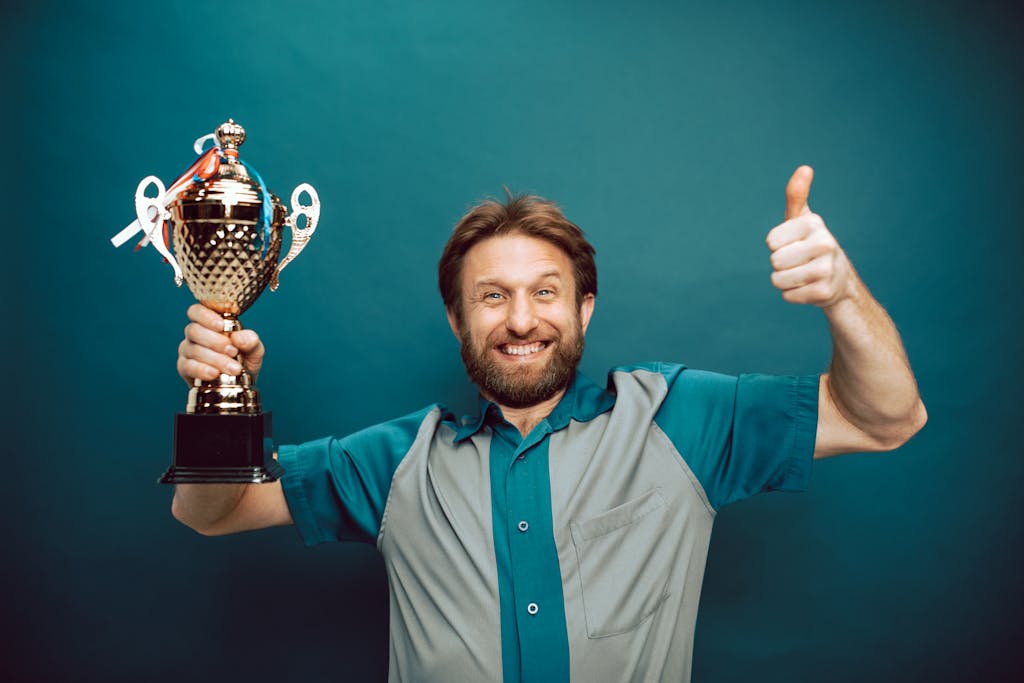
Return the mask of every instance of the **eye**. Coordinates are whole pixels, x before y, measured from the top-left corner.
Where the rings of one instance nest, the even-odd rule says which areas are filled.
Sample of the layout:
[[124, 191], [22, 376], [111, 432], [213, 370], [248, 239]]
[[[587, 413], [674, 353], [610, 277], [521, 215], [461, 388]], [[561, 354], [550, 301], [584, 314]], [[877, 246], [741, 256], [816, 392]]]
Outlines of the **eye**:
[[554, 291], [550, 289], [544, 288], [545, 289], [540, 289], [537, 293], [538, 296], [545, 297], [550, 297], [555, 295]]
[[483, 295], [483, 299], [487, 301], [498, 301], [502, 299], [502, 294], [498, 292], [488, 292]]

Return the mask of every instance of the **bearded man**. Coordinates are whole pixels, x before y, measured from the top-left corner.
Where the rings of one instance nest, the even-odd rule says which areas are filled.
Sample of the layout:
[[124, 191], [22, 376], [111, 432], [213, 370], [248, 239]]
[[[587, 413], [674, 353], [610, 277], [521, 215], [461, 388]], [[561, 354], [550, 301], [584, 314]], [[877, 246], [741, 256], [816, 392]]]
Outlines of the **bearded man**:
[[[390, 679], [394, 681], [686, 681], [690, 678], [693, 632], [712, 523], [719, 507], [762, 491], [805, 489], [813, 457], [897, 448], [921, 428], [927, 417], [898, 334], [890, 318], [869, 293], [820, 217], [806, 206], [813, 171], [801, 166], [788, 183], [786, 220], [767, 235], [775, 284], [786, 301], [819, 305], [829, 322], [834, 350], [828, 373], [801, 377], [750, 375], [730, 377], [663, 362], [614, 368], [604, 389], [576, 372], [598, 289], [593, 247], [553, 203], [530, 195], [477, 205], [457, 224], [438, 264], [441, 294], [469, 376], [481, 391], [478, 414], [458, 419], [439, 404], [346, 437], [280, 447], [283, 480], [265, 485], [178, 485], [172, 506], [175, 517], [202, 534], [215, 535], [294, 523], [305, 543], [360, 541], [375, 544], [385, 560], [390, 594]], [[196, 304], [179, 350], [178, 371], [186, 382], [259, 369], [265, 350], [252, 330], [223, 335], [220, 316]]]

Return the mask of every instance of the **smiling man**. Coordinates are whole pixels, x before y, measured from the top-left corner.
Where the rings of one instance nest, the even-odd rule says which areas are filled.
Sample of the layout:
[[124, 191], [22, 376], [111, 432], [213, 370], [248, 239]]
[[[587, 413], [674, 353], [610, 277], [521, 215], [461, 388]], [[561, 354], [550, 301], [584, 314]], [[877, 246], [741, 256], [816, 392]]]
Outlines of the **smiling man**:
[[[305, 543], [359, 541], [376, 544], [386, 563], [390, 592], [390, 679], [394, 681], [688, 681], [694, 627], [712, 523], [719, 507], [762, 491], [805, 489], [813, 459], [847, 452], [893, 450], [911, 437], [927, 418], [895, 326], [864, 286], [821, 218], [806, 206], [813, 171], [801, 166], [787, 185], [786, 220], [767, 235], [775, 284], [786, 301], [819, 305], [830, 324], [834, 351], [828, 373], [801, 377], [750, 375], [731, 377], [664, 362], [614, 368], [604, 389], [576, 372], [598, 289], [593, 247], [553, 203], [529, 195], [476, 206], [457, 224], [439, 262], [439, 288], [466, 367], [481, 396], [477, 414], [457, 419], [440, 404], [340, 439], [328, 438], [279, 449], [284, 479], [268, 485], [180, 485], [173, 502], [174, 516], [201, 533], [215, 535], [294, 523]], [[196, 304], [179, 351], [178, 370], [186, 382], [261, 368], [264, 348], [252, 330], [223, 335], [219, 315]]]

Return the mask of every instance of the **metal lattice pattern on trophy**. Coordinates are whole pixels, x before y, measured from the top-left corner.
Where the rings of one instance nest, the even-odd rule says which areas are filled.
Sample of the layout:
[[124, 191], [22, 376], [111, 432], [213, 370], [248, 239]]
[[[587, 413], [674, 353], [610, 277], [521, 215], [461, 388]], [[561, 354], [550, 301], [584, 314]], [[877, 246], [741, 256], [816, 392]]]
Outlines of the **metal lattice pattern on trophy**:
[[[291, 193], [291, 213], [266, 187], [257, 172], [239, 157], [238, 147], [245, 141], [245, 130], [231, 119], [210, 135], [195, 141], [199, 158], [167, 190], [156, 176], [146, 177], [138, 186], [135, 197], [137, 219], [111, 240], [118, 247], [140, 231], [144, 233], [140, 246], [152, 244], [173, 268], [177, 286], [184, 281], [199, 302], [223, 316], [225, 333], [243, 329], [238, 319], [268, 286], [276, 291], [281, 271], [303, 250], [319, 221], [319, 199], [313, 187], [303, 182]], [[196, 380], [188, 395], [186, 412], [176, 415], [174, 462], [159, 480], [163, 483], [260, 483], [276, 480], [283, 472], [273, 456], [270, 413], [261, 411], [260, 397], [250, 374], [243, 370], [239, 376], [224, 374], [212, 381]], [[282, 229], [286, 225], [292, 230], [289, 250], [281, 262]], [[203, 152], [202, 145], [212, 137], [216, 145]], [[303, 192], [311, 199], [309, 204], [299, 203]], [[155, 188], [156, 196], [145, 194]]]

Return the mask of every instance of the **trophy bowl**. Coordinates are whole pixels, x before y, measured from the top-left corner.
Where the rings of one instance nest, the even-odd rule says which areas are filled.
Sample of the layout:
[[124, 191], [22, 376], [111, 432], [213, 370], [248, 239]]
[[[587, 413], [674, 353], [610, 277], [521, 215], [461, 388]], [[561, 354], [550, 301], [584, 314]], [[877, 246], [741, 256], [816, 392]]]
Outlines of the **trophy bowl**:
[[172, 237], [174, 249], [182, 268], [183, 278], [198, 301], [218, 313], [236, 318], [249, 308], [269, 284], [277, 267], [282, 241], [281, 229], [287, 213], [276, 196], [271, 195], [273, 214], [267, 236], [261, 223], [262, 200], [245, 178], [221, 177], [208, 184], [195, 183], [184, 191], [171, 206]]

